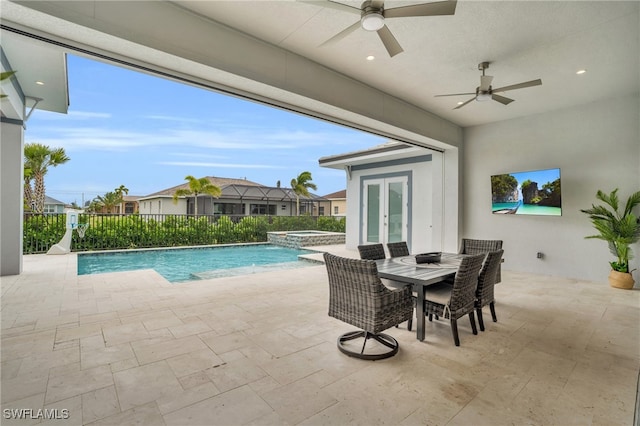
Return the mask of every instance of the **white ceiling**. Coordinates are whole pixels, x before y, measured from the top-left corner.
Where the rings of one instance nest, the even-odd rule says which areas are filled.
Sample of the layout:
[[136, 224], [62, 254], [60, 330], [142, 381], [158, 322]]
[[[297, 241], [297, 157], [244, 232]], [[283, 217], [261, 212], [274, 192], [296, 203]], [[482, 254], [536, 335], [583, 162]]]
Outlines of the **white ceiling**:
[[[548, 1], [459, 1], [454, 16], [395, 18], [387, 20], [387, 25], [405, 51], [390, 59], [377, 34], [359, 29], [337, 43], [319, 47], [322, 43], [358, 20], [357, 15], [312, 4], [293, 1], [208, 1], [188, 0], [177, 2], [181, 7], [307, 58], [404, 100], [464, 127], [524, 116], [584, 103], [640, 92], [640, 3], [633, 1], [622, 2]], [[480, 81], [479, 62], [491, 62], [486, 74], [494, 76], [493, 88], [541, 78], [543, 85], [504, 93], [516, 101], [506, 106], [494, 101], [473, 102], [458, 110], [453, 109], [458, 101], [466, 101], [470, 96], [434, 98], [436, 94], [474, 92]], [[387, 0], [384, 7], [389, 8], [425, 2]], [[359, 8], [361, 1], [340, 0], [344, 3]], [[587, 74], [575, 75], [578, 69], [587, 69]], [[374, 62], [364, 59], [369, 55], [375, 55]]]
[[[180, 7], [306, 58], [464, 127], [535, 114], [608, 98], [640, 93], [640, 1], [613, 2], [559, 1], [458, 1], [455, 16], [397, 18], [387, 19], [387, 25], [405, 51], [390, 59], [377, 35], [360, 29], [336, 43], [320, 47], [322, 43], [358, 20], [358, 15], [299, 1], [287, 0], [206, 1], [198, 0], [173, 1]], [[2, 30], [2, 45], [20, 70], [20, 82], [29, 94], [66, 107], [66, 85], [34, 86], [35, 80], [47, 78], [54, 68], [64, 71], [53, 78], [66, 77], [66, 64], [34, 66], [39, 58], [45, 58], [48, 50], [52, 60], [63, 57], [62, 50], [55, 46], [44, 46], [41, 54], [36, 41], [24, 41]], [[474, 102], [454, 111], [457, 101], [466, 101], [470, 96], [435, 98], [437, 94], [474, 92], [480, 81], [479, 62], [491, 62], [486, 74], [494, 76], [493, 88], [541, 78], [543, 85], [503, 93], [516, 101], [506, 106], [494, 101]], [[3, 11], [19, 21], [22, 15], [35, 22], [24, 10], [2, 0]], [[421, 2], [386, 0], [386, 9]], [[57, 86], [64, 89], [60, 92], [39, 96], [36, 92]], [[151, 59], [160, 64], [167, 60], [167, 68], [177, 68], [175, 59]], [[341, 0], [343, 4], [359, 7], [361, 1]], [[92, 38], [108, 46], [101, 37], [94, 34]], [[141, 56], [144, 51], [136, 46], [132, 51]], [[575, 75], [578, 69], [587, 69], [587, 74]], [[375, 61], [366, 61], [367, 55], [375, 55]], [[75, 34], [78, 41], [88, 37]], [[27, 49], [25, 42], [35, 43]]]

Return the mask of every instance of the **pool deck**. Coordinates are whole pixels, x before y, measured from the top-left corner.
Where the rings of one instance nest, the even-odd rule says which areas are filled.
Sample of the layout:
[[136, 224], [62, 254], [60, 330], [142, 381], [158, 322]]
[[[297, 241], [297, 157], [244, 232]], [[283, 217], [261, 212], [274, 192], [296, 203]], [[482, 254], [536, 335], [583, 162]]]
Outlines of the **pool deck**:
[[[459, 322], [461, 347], [454, 347], [449, 326], [445, 321], [426, 322], [427, 339], [420, 343], [404, 324], [387, 331], [400, 342], [400, 352], [390, 359], [372, 362], [348, 358], [336, 349], [337, 336], [354, 328], [327, 316], [328, 288], [325, 267], [319, 266], [176, 284], [171, 284], [152, 270], [78, 276], [76, 254], [58, 256], [32, 255], [24, 257], [24, 273], [1, 278], [2, 425], [25, 424], [86, 425], [347, 425], [500, 425], [523, 424], [550, 425], [628, 425], [633, 424], [640, 365], [640, 290], [625, 291], [608, 287], [605, 276], [600, 283], [505, 271], [496, 291], [497, 324], [485, 313], [486, 331], [472, 336], [468, 321]], [[17, 420], [4, 417], [5, 410], [31, 409], [23, 415], [34, 417], [40, 408], [65, 419], [45, 421], [41, 418]], [[359, 255], [339, 245], [322, 248], [351, 258]]]

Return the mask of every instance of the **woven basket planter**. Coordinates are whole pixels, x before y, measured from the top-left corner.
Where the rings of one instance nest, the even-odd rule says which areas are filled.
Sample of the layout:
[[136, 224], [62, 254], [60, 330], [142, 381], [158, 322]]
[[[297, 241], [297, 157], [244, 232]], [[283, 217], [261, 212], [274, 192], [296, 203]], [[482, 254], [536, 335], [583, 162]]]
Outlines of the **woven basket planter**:
[[619, 272], [611, 269], [609, 276], [609, 282], [611, 287], [623, 289], [632, 289], [634, 285], [634, 280], [631, 273]]

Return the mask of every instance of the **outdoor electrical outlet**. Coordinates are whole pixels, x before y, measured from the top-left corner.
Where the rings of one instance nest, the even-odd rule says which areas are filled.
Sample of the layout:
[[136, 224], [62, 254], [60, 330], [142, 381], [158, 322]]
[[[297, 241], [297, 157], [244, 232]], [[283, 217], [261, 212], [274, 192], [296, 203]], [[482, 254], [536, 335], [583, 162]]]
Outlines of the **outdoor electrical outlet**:
[[537, 252], [537, 257], [538, 259], [542, 259], [544, 258], [544, 254], [541, 252]]

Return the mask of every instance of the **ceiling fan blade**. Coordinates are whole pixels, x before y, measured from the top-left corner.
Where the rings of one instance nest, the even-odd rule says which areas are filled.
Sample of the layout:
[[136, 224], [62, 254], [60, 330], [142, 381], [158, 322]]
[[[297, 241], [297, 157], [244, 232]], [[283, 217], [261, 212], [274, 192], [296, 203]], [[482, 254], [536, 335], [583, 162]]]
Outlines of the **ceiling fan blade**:
[[534, 80], [530, 81], [503, 87], [499, 88], [493, 89], [493, 92], [501, 92], [529, 87], [540, 85], [542, 84], [541, 78], [536, 80]]
[[455, 12], [457, 1], [452, 0], [450, 1], [445, 1], [413, 5], [399, 7], [384, 10], [383, 14], [385, 18], [407, 17], [424, 16], [430, 16], [453, 15]]
[[390, 56], [392, 57], [404, 51], [391, 32], [385, 24], [382, 28], [377, 31], [377, 33], [379, 36]]
[[475, 95], [475, 93], [459, 93], [455, 94], [450, 94], [434, 95], [434, 97], [440, 97], [457, 96], [461, 96], [465, 95], [466, 96], [471, 95]]
[[503, 105], [507, 105], [515, 100], [508, 98], [496, 94], [492, 94], [492, 99], [503, 104]]
[[322, 7], [329, 8], [346, 12], [350, 13], [354, 13], [360, 15], [362, 9], [335, 2], [328, 0], [295, 0], [302, 3], [311, 4]]
[[454, 110], [457, 109], [464, 107], [466, 105], [476, 99], [475, 95], [474, 97], [463, 103], [454, 108]]
[[493, 76], [483, 76], [485, 75], [481, 76], [481, 83], [479, 89], [481, 91], [488, 91], [491, 85], [492, 79], [493, 81]]
[[357, 22], [348, 27], [329, 39], [321, 44], [320, 47], [322, 47], [328, 45], [333, 44], [343, 39], [350, 34], [357, 30], [361, 25], [360, 26], [360, 21], [357, 21]]

